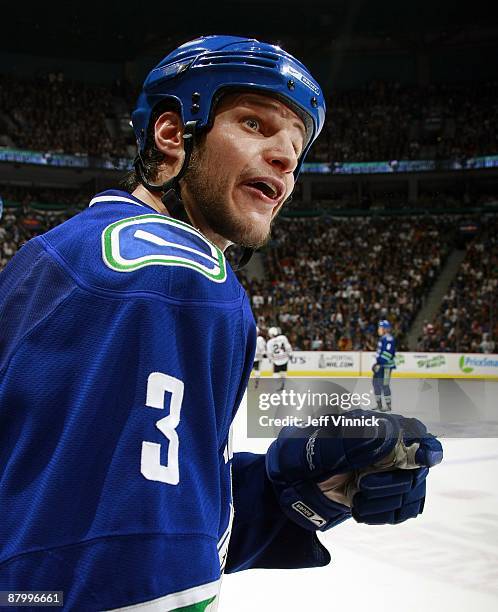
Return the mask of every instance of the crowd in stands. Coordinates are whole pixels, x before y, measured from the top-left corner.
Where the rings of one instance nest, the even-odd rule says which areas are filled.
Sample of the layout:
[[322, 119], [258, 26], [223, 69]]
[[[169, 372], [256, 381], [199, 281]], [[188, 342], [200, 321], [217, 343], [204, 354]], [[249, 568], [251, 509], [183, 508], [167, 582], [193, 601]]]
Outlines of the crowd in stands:
[[311, 154], [313, 160], [327, 162], [355, 162], [410, 159], [458, 159], [498, 152], [498, 133], [495, 127], [498, 123], [498, 81], [483, 84], [447, 85], [443, 84], [424, 87], [403, 87], [398, 83], [373, 82], [359, 90], [340, 92], [330, 98], [326, 126]]
[[119, 157], [128, 155], [125, 141], [117, 130], [111, 135], [105, 119], [114, 119], [113, 97], [111, 89], [104, 86], [90, 85], [66, 79], [62, 73], [52, 73], [29, 81], [11, 76], [0, 75], [0, 126], [0, 133], [4, 132], [16, 148], [30, 150], [104, 157]]
[[26, 187], [10, 185], [0, 185], [0, 196], [6, 204], [11, 202], [22, 207], [29, 207], [34, 204], [42, 204], [53, 205], [54, 208], [63, 206], [67, 209], [80, 208], [86, 206], [94, 194], [92, 189], [81, 189], [40, 187], [34, 186]]
[[[406, 335], [450, 251], [455, 245], [455, 230], [461, 217], [456, 215], [427, 215], [392, 217], [334, 217], [325, 215], [312, 218], [280, 218], [275, 225], [270, 243], [262, 252], [264, 276], [258, 280], [239, 273], [248, 293], [258, 325], [263, 329], [277, 325], [287, 334], [295, 350], [374, 350], [377, 342], [376, 327], [379, 319], [387, 318], [392, 322], [399, 350], [408, 350]], [[496, 352], [495, 340], [498, 336], [498, 217], [489, 215], [482, 225], [482, 231], [470, 242], [460, 271], [444, 299], [436, 320], [426, 325], [417, 349], [427, 351]], [[0, 193], [5, 204], [17, 203], [16, 208], [6, 207], [0, 223], [0, 271], [27, 240], [46, 231], [70, 217], [89, 201], [92, 193], [78, 190], [11, 187], [0, 187]], [[36, 204], [66, 204], [63, 211], [37, 210]]]
[[[361, 89], [334, 92], [330, 97], [326, 126], [310, 154], [308, 160], [334, 163], [412, 159], [433, 159], [466, 158], [478, 155], [498, 153], [498, 133], [495, 127], [498, 123], [498, 81], [481, 84], [449, 85], [442, 84], [425, 87], [402, 87], [399, 83], [373, 82]], [[0, 144], [10, 142], [17, 148], [74, 154], [113, 157], [129, 156], [133, 136], [130, 128], [123, 129], [120, 113], [123, 108], [131, 112], [135, 102], [136, 89], [125, 83], [111, 87], [84, 84], [67, 79], [62, 73], [52, 74], [31, 81], [11, 76], [0, 76]]]
[[435, 320], [424, 325], [423, 334], [419, 341], [419, 348], [424, 351], [494, 353], [497, 348], [495, 341], [498, 336], [498, 217], [483, 218], [483, 229], [466, 248], [466, 254], [459, 271], [443, 300], [438, 314]]
[[365, 189], [361, 197], [356, 193], [344, 193], [330, 194], [326, 197], [318, 198], [313, 197], [311, 202], [307, 204], [303, 202], [301, 194], [296, 190], [290, 203], [286, 203], [286, 211], [298, 210], [303, 211], [309, 210], [320, 211], [354, 210], [360, 214], [369, 211], [382, 213], [384, 211], [394, 212], [405, 211], [411, 212], [415, 209], [418, 215], [421, 211], [434, 212], [457, 212], [473, 208], [494, 209], [498, 208], [498, 197], [494, 194], [476, 192], [456, 193], [452, 191], [423, 191], [419, 193], [415, 202], [410, 201], [405, 191], [392, 192], [384, 190], [377, 192], [369, 192]]
[[72, 216], [88, 203], [92, 195], [89, 190], [80, 189], [35, 187], [25, 187], [9, 185], [0, 185], [0, 195], [3, 205], [3, 214], [0, 220], [0, 271], [4, 268], [10, 259], [26, 241], [49, 230]]
[[400, 350], [406, 350], [405, 335], [436, 277], [450, 249], [452, 235], [447, 217], [404, 217], [381, 219], [360, 217], [343, 219], [324, 216], [312, 219], [281, 219], [275, 226], [272, 240], [264, 253], [265, 278], [261, 280], [244, 280], [258, 324], [263, 329], [277, 324], [288, 337], [294, 348], [301, 350], [374, 350], [377, 342], [376, 330], [379, 319], [387, 318], [392, 322]]
[[8, 262], [23, 244], [36, 236], [44, 233], [69, 218], [73, 214], [66, 212], [56, 212], [52, 211], [42, 212], [38, 212], [25, 208], [16, 210], [8, 209], [4, 211], [0, 224], [0, 271], [6, 266]]

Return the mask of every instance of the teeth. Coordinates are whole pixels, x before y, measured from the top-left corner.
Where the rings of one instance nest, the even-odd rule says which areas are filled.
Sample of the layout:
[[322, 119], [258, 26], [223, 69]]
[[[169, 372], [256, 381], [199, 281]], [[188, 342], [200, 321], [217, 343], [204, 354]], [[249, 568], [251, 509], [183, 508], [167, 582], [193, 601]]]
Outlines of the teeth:
[[261, 181], [259, 181], [252, 184], [262, 191], [269, 197], [275, 198], [277, 194], [277, 189], [271, 184]]
[[267, 184], [267, 185], [271, 190], [273, 194], [273, 196], [276, 196], [277, 192], [276, 188], [271, 184]]

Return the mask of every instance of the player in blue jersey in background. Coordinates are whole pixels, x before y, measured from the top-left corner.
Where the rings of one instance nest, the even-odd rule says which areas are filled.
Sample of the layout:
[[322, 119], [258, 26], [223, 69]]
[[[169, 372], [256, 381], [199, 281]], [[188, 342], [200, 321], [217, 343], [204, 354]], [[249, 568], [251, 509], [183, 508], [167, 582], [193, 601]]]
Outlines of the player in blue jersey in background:
[[[395, 340], [391, 332], [391, 324], [386, 320], [380, 320], [378, 326], [378, 330], [379, 340], [377, 345], [376, 360], [372, 367], [373, 373], [373, 384], [377, 405], [377, 409], [383, 412], [390, 412], [392, 409], [392, 398], [390, 385], [392, 370], [396, 368], [395, 362], [396, 346]], [[385, 406], [383, 405], [382, 398], [384, 396]]]
[[[0, 276], [0, 591], [64, 591], [64, 609], [79, 611], [128, 609], [190, 612], [216, 609], [222, 573], [252, 568], [316, 567], [326, 565], [331, 557], [315, 535], [351, 517], [362, 523], [399, 523], [423, 511], [428, 470], [442, 459], [441, 446], [417, 420], [385, 414], [378, 425], [348, 437], [341, 426], [284, 430], [266, 454], [231, 453], [231, 425], [246, 388], [256, 349], [256, 327], [245, 292], [225, 259], [224, 250], [233, 243], [245, 247], [244, 259], [267, 240], [273, 220], [292, 192], [304, 158], [323, 126], [326, 106], [319, 86], [303, 64], [276, 46], [241, 37], [213, 36], [190, 41], [169, 54], [148, 76], [132, 117], [139, 153], [124, 188], [96, 194], [85, 211], [22, 247]], [[330, 479], [355, 474], [353, 486], [341, 493]], [[363, 469], [372, 472], [359, 481]]]

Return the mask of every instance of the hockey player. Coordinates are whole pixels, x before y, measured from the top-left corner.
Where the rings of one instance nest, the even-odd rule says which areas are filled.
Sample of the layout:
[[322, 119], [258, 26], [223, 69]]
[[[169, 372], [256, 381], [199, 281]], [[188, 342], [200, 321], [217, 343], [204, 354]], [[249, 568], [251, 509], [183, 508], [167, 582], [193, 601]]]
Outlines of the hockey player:
[[256, 350], [254, 358], [253, 370], [255, 378], [255, 388], [259, 387], [258, 386], [261, 373], [260, 367], [263, 360], [266, 355], [266, 342], [264, 338], [261, 334], [259, 327], [257, 327], [256, 330], [257, 334], [256, 345]]
[[[323, 566], [331, 559], [315, 534], [350, 517], [365, 523], [398, 523], [422, 512], [428, 468], [441, 460], [441, 446], [418, 421], [383, 414], [380, 427], [363, 432], [366, 440], [345, 439], [341, 427], [331, 426], [332, 438], [317, 431], [283, 432], [265, 456], [230, 451], [230, 427], [245, 390], [254, 359], [257, 332], [246, 294], [224, 258], [223, 250], [233, 242], [246, 247], [246, 253], [266, 240], [272, 221], [292, 191], [302, 162], [324, 123], [325, 107], [322, 90], [304, 66], [280, 48], [241, 37], [217, 36], [197, 39], [174, 50], [148, 75], [132, 119], [140, 151], [124, 191], [110, 190], [95, 196], [85, 211], [24, 245], [0, 276], [0, 591], [62, 590], [65, 609], [79, 611], [125, 609], [192, 612], [216, 608], [221, 574], [254, 567], [278, 568]], [[381, 469], [387, 462], [391, 471], [372, 473], [357, 482], [342, 502], [335, 501], [328, 482], [342, 472]], [[407, 444], [412, 451], [404, 470], [394, 469]]]
[[281, 378], [282, 380], [279, 390], [283, 390], [285, 385], [285, 380], [287, 373], [288, 363], [292, 355], [292, 348], [286, 336], [282, 334], [280, 328], [276, 327], [271, 327], [268, 331], [269, 339], [267, 343], [267, 354], [269, 359], [273, 365], [273, 373], [274, 377]]
[[[372, 367], [373, 373], [373, 384], [377, 405], [377, 409], [383, 412], [390, 412], [392, 408], [390, 383], [392, 370], [396, 368], [394, 359], [396, 351], [395, 348], [395, 340], [391, 333], [391, 324], [386, 320], [381, 320], [378, 325], [378, 334], [380, 338], [377, 346], [376, 361]], [[385, 404], [383, 407], [382, 396], [384, 396]]]

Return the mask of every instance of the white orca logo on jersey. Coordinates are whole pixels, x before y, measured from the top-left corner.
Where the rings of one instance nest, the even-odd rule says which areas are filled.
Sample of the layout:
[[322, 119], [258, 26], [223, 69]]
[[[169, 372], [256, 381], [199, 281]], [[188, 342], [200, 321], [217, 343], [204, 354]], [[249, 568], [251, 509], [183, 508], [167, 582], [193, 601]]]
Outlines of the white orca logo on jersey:
[[197, 230], [185, 223], [162, 215], [148, 214], [120, 220], [107, 226], [102, 233], [102, 253], [105, 264], [112, 269], [119, 272], [131, 272], [150, 265], [160, 265], [186, 267], [198, 272], [213, 282], [222, 283], [226, 280], [227, 275], [225, 258], [221, 250], [207, 239]]

